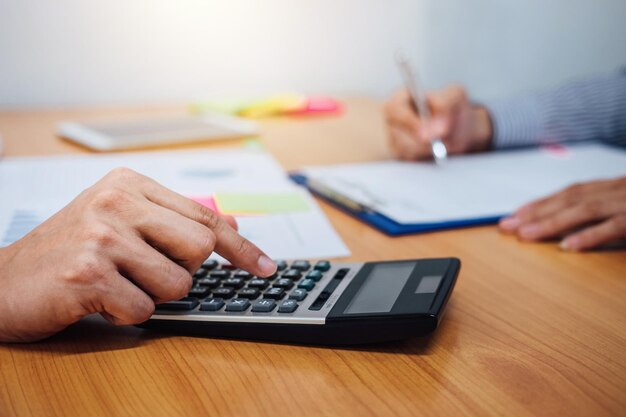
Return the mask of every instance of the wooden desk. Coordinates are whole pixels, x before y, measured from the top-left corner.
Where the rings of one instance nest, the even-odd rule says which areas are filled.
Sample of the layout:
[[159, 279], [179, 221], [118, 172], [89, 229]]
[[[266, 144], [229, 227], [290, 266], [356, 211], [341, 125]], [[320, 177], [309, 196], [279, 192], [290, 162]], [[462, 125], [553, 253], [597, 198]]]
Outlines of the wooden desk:
[[[358, 349], [336, 349], [169, 336], [132, 328], [115, 328], [97, 320], [87, 320], [46, 341], [27, 345], [0, 345], [0, 416], [19, 416], [360, 416], [554, 415], [579, 416], [626, 415], [626, 252], [614, 251], [580, 254], [563, 253], [553, 244], [522, 244], [512, 237], [500, 235], [495, 227], [482, 227], [391, 239], [326, 205], [320, 204], [352, 251], [354, 260], [377, 260], [414, 257], [456, 256], [463, 260], [462, 271], [441, 327], [432, 338]], [[262, 142], [288, 170], [305, 164], [371, 160], [387, 156], [379, 104], [370, 99], [349, 100], [348, 114], [339, 118], [264, 121]], [[54, 137], [55, 122], [62, 119], [87, 117], [96, 111], [53, 111], [0, 112], [0, 132], [5, 136], [5, 153], [10, 156], [85, 152]], [[101, 110], [106, 115], [139, 112], [131, 109]], [[202, 147], [233, 145], [227, 142]]]

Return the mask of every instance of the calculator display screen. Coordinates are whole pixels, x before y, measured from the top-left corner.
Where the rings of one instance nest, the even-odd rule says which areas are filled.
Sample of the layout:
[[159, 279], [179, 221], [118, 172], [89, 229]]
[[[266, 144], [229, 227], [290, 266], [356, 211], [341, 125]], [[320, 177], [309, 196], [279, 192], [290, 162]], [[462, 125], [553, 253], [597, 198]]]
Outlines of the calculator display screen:
[[395, 302], [402, 291], [416, 265], [416, 262], [400, 262], [396, 263], [387, 263], [375, 265], [370, 272], [345, 310], [343, 314], [377, 313], [390, 312]]

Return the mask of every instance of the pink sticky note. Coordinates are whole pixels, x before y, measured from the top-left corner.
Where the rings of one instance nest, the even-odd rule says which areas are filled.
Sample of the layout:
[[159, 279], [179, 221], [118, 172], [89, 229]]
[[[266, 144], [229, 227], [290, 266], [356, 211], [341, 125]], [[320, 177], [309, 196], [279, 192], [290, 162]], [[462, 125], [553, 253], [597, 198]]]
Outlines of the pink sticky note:
[[337, 113], [342, 111], [342, 106], [340, 102], [332, 98], [328, 97], [311, 97], [307, 99], [305, 104], [302, 108], [287, 112], [287, 114], [297, 115], [301, 115], [311, 113]]
[[551, 156], [558, 159], [568, 159], [571, 157], [571, 153], [568, 147], [560, 144], [551, 144], [542, 146], [543, 151], [544, 150]]
[[219, 213], [215, 200], [213, 196], [190, 196], [189, 198], [194, 201], [208, 208], [217, 213]]

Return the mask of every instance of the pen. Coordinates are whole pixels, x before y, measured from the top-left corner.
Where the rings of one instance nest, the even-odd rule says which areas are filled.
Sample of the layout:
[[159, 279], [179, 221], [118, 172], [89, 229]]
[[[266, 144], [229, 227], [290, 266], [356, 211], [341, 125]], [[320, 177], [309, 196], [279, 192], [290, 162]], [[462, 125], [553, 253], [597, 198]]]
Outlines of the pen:
[[374, 213], [377, 211], [369, 206], [359, 202], [335, 191], [318, 181], [309, 178], [307, 185], [311, 191], [330, 200], [338, 203], [358, 213]]
[[[414, 109], [419, 116], [425, 121], [429, 121], [431, 117], [426, 101], [423, 89], [419, 83], [419, 80], [408, 59], [404, 55], [399, 53], [396, 57], [398, 66], [402, 75], [406, 87], [412, 100]], [[438, 164], [444, 162], [447, 157], [447, 150], [445, 145], [439, 137], [431, 138], [431, 149], [435, 160]]]

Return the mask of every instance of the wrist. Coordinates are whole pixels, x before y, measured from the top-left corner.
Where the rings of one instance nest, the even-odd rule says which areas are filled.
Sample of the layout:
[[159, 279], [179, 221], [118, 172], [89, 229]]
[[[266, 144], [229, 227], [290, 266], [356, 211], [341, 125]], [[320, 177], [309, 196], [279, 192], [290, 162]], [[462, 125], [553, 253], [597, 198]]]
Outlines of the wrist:
[[488, 150], [492, 147], [493, 129], [491, 118], [487, 108], [477, 105], [472, 108], [472, 124], [471, 141], [473, 145], [473, 151], [484, 151]]

